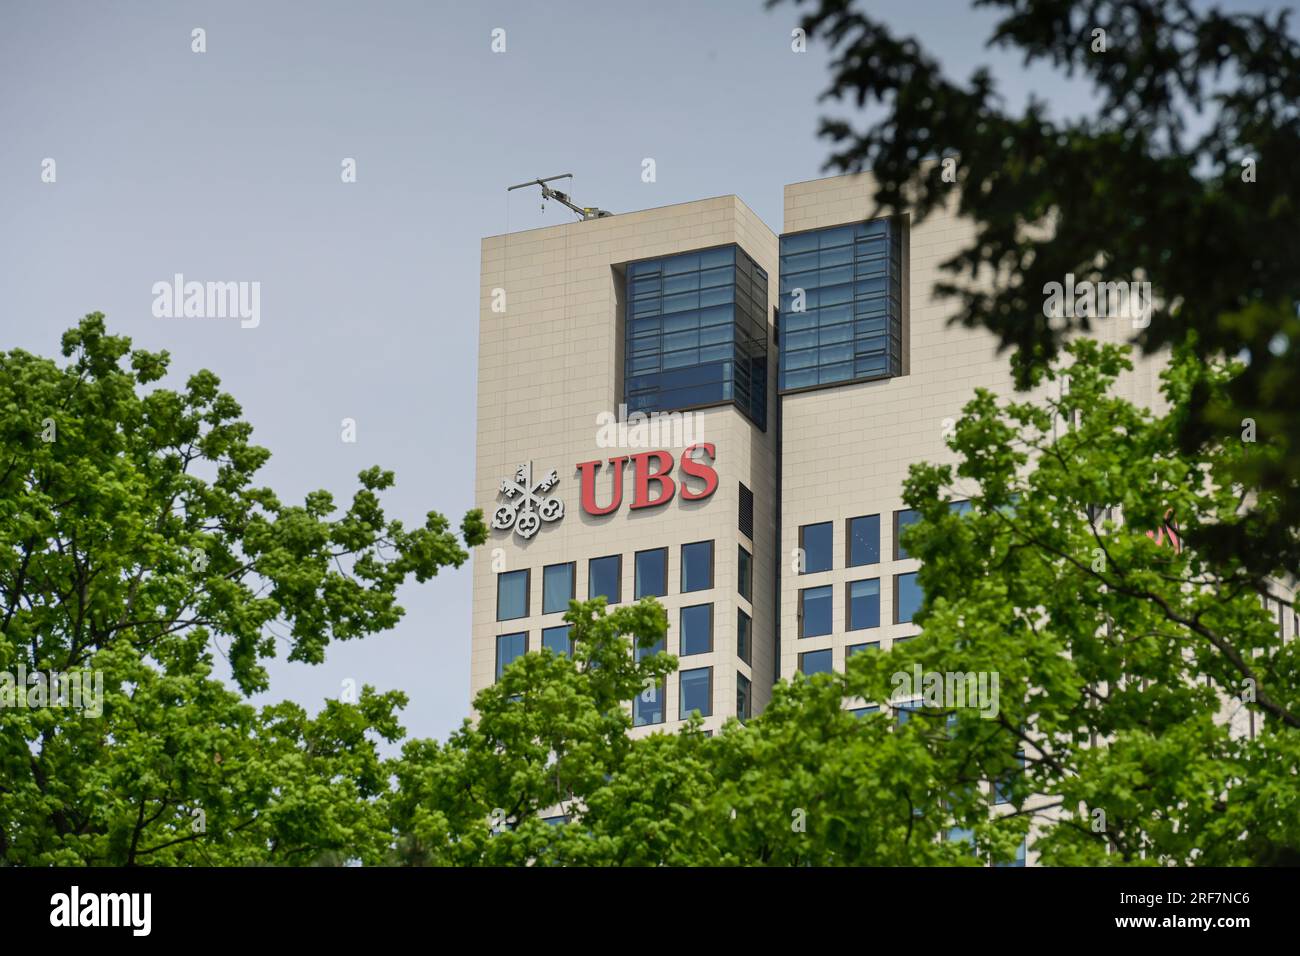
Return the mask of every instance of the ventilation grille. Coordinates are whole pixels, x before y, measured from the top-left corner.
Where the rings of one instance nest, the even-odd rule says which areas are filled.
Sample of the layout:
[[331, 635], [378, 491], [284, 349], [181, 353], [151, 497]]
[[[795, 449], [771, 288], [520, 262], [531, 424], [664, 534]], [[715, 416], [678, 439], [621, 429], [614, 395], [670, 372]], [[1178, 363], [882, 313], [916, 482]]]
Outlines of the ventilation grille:
[[753, 541], [753, 495], [751, 490], [741, 483], [739, 487], [739, 531]]

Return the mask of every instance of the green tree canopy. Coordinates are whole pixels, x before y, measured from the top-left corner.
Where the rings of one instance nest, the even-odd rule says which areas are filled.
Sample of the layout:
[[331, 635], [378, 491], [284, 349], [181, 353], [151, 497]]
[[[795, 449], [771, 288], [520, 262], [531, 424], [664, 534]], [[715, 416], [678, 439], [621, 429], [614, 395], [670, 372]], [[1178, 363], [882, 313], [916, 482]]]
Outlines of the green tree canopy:
[[[879, 118], [866, 124], [844, 114], [822, 120], [821, 133], [835, 145], [829, 165], [842, 171], [872, 170], [881, 207], [922, 220], [938, 208], [953, 208], [976, 226], [972, 241], [943, 265], [951, 278], [938, 288], [961, 303], [953, 321], [989, 329], [1014, 350], [1023, 385], [1031, 367], [1050, 361], [1070, 334], [1089, 330], [1096, 319], [1083, 315], [1049, 319], [1044, 310], [1045, 286], [1071, 275], [1092, 281], [1149, 280], [1157, 301], [1149, 326], [1134, 330], [1133, 341], [1149, 352], [1187, 343], [1204, 359], [1245, 356], [1221, 390], [1191, 392], [1178, 439], [1187, 453], [1222, 441], [1253, 423], [1260, 441], [1280, 447], [1282, 456], [1244, 456], [1237, 478], [1250, 487], [1275, 491], [1276, 513], [1252, 509], [1195, 530], [1198, 546], [1261, 570], [1277, 563], [1300, 566], [1300, 232], [1294, 227], [1300, 215], [1300, 45], [1290, 31], [1289, 10], [1268, 14], [1231, 13], [1181, 0], [975, 0], [972, 6], [997, 12], [988, 44], [1065, 74], [1086, 88], [1093, 106], [1081, 115], [1056, 116], [1039, 96], [1015, 110], [1002, 99], [991, 70], [979, 67], [966, 81], [951, 77], [917, 39], [895, 35], [869, 7], [846, 0], [811, 0], [802, 27], [832, 49], [831, 80], [824, 99], [882, 108]], [[921, 162], [948, 156], [953, 164]]]
[[[178, 391], [156, 386], [168, 370], [168, 354], [132, 350], [128, 339], [107, 334], [102, 314], [92, 314], [63, 336], [64, 365], [16, 349], [0, 357], [0, 672], [102, 675], [102, 715], [66, 707], [27, 707], [15, 687], [0, 711], [0, 864], [307, 861], [328, 850], [372, 857], [386, 846], [374, 799], [389, 786], [376, 743], [402, 735], [393, 713], [405, 698], [364, 689], [355, 703], [330, 702], [315, 719], [290, 703], [255, 710], [243, 696], [268, 687], [264, 662], [283, 640], [290, 660], [320, 662], [330, 641], [356, 639], [391, 627], [402, 615], [395, 591], [405, 579], [426, 580], [444, 567], [461, 565], [487, 532], [477, 511], [466, 515], [459, 540], [443, 516], [430, 512], [421, 528], [385, 518], [378, 495], [395, 481], [391, 472], [367, 468], [348, 508], [340, 514], [330, 493], [316, 490], [292, 506], [253, 480], [270, 453], [251, 443], [251, 427], [212, 373], [200, 370]], [[226, 655], [239, 693], [212, 677], [214, 648]]]

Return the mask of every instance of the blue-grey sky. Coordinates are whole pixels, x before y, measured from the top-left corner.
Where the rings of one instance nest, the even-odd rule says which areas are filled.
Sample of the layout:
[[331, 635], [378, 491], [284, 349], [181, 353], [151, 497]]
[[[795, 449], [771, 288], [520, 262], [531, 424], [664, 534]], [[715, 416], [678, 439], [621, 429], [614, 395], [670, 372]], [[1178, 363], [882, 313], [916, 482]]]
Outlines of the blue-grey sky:
[[[556, 0], [552, 2], [132, 2], [7, 2], [0, 12], [0, 346], [56, 355], [60, 333], [89, 311], [104, 311], [112, 331], [173, 355], [173, 385], [201, 366], [216, 371], [274, 456], [260, 477], [289, 501], [322, 487], [346, 502], [360, 469], [376, 463], [397, 471], [397, 487], [384, 498], [389, 513], [417, 525], [431, 508], [458, 520], [472, 502], [479, 242], [483, 236], [572, 220], [554, 204], [541, 216], [536, 191], [504, 192], [507, 184], [569, 171], [578, 202], [621, 212], [735, 192], [779, 232], [782, 185], [821, 176], [828, 147], [814, 137], [827, 58], [815, 42], [804, 55], [791, 52], [792, 6], [766, 12], [761, 0]], [[330, 648], [323, 666], [273, 664], [271, 699], [294, 698], [314, 710], [348, 678], [409, 693], [405, 722], [412, 735], [444, 737], [469, 710], [470, 569], [466, 567], [402, 589], [406, 618], [391, 632]], [[956, 76], [991, 61], [1012, 103], [1034, 91], [1067, 113], [1086, 103], [1081, 88], [982, 48], [992, 16], [955, 0], [872, 0], [870, 8], [902, 32], [916, 34]], [[189, 279], [261, 282], [260, 322], [154, 318], [152, 285], [178, 273]], [[343, 159], [356, 159], [357, 182], [340, 182]], [[206, 30], [206, 53], [191, 52], [193, 29]], [[356, 420], [356, 443], [340, 440], [345, 417]], [[656, 160], [657, 182], [641, 181], [644, 158]], [[493, 29], [505, 29], [506, 52], [490, 50]], [[42, 183], [42, 162], [55, 160], [56, 182]]]

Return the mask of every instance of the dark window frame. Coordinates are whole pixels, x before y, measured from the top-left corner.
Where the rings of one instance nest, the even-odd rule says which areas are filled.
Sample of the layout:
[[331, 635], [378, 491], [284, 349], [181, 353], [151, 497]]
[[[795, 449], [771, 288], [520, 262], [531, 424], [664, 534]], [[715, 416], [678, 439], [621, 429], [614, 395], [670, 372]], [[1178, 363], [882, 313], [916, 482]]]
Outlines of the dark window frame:
[[894, 625], [909, 624], [913, 623], [912, 619], [904, 621], [900, 619], [900, 583], [902, 578], [907, 577], [917, 578], [918, 572], [912, 572], [901, 572], [893, 575], [893, 610], [892, 617]]
[[[798, 545], [801, 554], [804, 559], [801, 563], [800, 574], [813, 574], [822, 573], [834, 570], [834, 549], [833, 542], [835, 521], [819, 521], [799, 526], [798, 537]], [[809, 553], [805, 543], [805, 532], [810, 528], [820, 528], [829, 527], [830, 541], [826, 552], [828, 564], [826, 568], [810, 569], [806, 567], [808, 563], [807, 558]]]
[[[870, 567], [874, 565], [879, 565], [882, 561], [880, 543], [880, 513], [853, 516], [845, 519], [845, 568], [860, 567]], [[853, 532], [853, 522], [876, 518], [876, 560], [871, 562], [855, 563], [852, 560]]]
[[[737, 607], [737, 658], [752, 667], [753, 623], [752, 617], [742, 608]], [[745, 655], [741, 654], [741, 617], [748, 622], [748, 633], [744, 643]]]
[[[666, 545], [662, 547], [645, 549], [634, 552], [633, 583], [633, 590], [634, 600], [639, 600], [647, 596], [662, 597], [667, 596], [669, 583], [668, 566], [669, 549]], [[639, 580], [639, 557], [644, 554], [661, 553], [663, 557], [663, 593], [640, 593]]]
[[[715, 646], [715, 618], [713, 601], [699, 604], [686, 605], [679, 608], [678, 627], [678, 633], [679, 657], [694, 656], [713, 653]], [[708, 623], [709, 645], [706, 650], [687, 652], [684, 645], [686, 634], [684, 616], [686, 611], [696, 609], [702, 607], [708, 607]]]
[[713, 666], [705, 666], [698, 668], [690, 668], [678, 671], [679, 677], [679, 720], [686, 720], [690, 718], [692, 713], [685, 712], [685, 696], [682, 686], [682, 679], [688, 674], [693, 674], [703, 671], [707, 673], [707, 686], [708, 714], [700, 710], [700, 717], [707, 718], [713, 716], [713, 705], [712, 696], [714, 688], [713, 683]]
[[544, 649], [548, 648], [546, 641], [547, 633], [552, 631], [563, 630], [567, 631], [568, 648], [566, 654], [569, 658], [573, 658], [574, 643], [574, 639], [572, 635], [572, 626], [568, 624], [561, 624], [541, 629], [541, 637], [540, 648]]
[[814, 650], [800, 652], [798, 658], [798, 672], [806, 676], [814, 676], [806, 671], [804, 667], [805, 658], [809, 655], [816, 654], [830, 654], [830, 668], [826, 671], [819, 671], [814, 673], [834, 673], [834, 653], [833, 648], [823, 648]]
[[616, 594], [611, 598], [607, 596], [607, 606], [623, 603], [621, 599], [622, 569], [622, 553], [588, 558], [588, 601], [602, 595], [592, 594], [592, 584], [593, 576], [591, 572], [591, 565], [597, 561], [615, 560], [617, 569], [615, 576]]
[[[499, 622], [525, 619], [531, 616], [531, 568], [497, 572], [496, 619]], [[508, 576], [516, 575], [522, 573], [524, 576], [524, 614], [506, 618], [501, 617], [501, 591], [502, 581]]]
[[[798, 639], [808, 639], [830, 635], [834, 633], [833, 610], [833, 584], [817, 585], [806, 588], [799, 589], [797, 611], [797, 621]], [[806, 616], [805, 609], [805, 597], [808, 591], [830, 591], [829, 606], [831, 610], [831, 618], [827, 631], [815, 634], [804, 634]]]
[[[569, 561], [543, 566], [542, 586], [542, 613], [547, 614], [568, 612], [568, 602], [576, 599], [576, 561]], [[546, 572], [551, 568], [569, 567], [569, 595], [565, 603], [565, 607], [560, 610], [547, 610], [546, 603]]]
[[[680, 561], [679, 576], [679, 593], [695, 593], [714, 589], [716, 582], [716, 554], [715, 539], [709, 539], [685, 543], [680, 546], [679, 557]], [[708, 544], [709, 564], [709, 577], [707, 587], [687, 589], [686, 584], [686, 548], [704, 544]]]
[[[880, 578], [876, 577], [860, 579], [845, 582], [844, 593], [844, 609], [845, 631], [868, 630], [880, 627]], [[855, 626], [853, 614], [853, 584], [873, 581], [877, 582], [876, 597], [876, 623], [872, 625]]]
[[[737, 670], [736, 674], [737, 702], [737, 717], [742, 723], [752, 718], [753, 696], [752, 681]], [[744, 701], [745, 706], [741, 708], [741, 691], [742, 683], [745, 688]]]
[[[752, 553], [746, 549], [743, 544], [738, 543], [737, 568], [737, 576], [738, 594], [753, 606], [753, 581], [754, 559]], [[742, 567], [748, 568], [748, 575], [742, 575]], [[740, 557], [742, 552], [747, 562]]]
[[[901, 551], [900, 528], [900, 519], [902, 515], [909, 513], [917, 515], [919, 520], [919, 513], [914, 509], [906, 508], [893, 511], [893, 535], [892, 546], [893, 560], [898, 561], [911, 559], [912, 555], [903, 555]], [[916, 522], [909, 522], [910, 525]]]
[[496, 635], [494, 643], [495, 664], [494, 671], [494, 684], [501, 679], [503, 668], [501, 661], [501, 642], [502, 638], [515, 637], [522, 635], [524, 639], [524, 654], [529, 653], [530, 631], [525, 631], [521, 632], [508, 632]]

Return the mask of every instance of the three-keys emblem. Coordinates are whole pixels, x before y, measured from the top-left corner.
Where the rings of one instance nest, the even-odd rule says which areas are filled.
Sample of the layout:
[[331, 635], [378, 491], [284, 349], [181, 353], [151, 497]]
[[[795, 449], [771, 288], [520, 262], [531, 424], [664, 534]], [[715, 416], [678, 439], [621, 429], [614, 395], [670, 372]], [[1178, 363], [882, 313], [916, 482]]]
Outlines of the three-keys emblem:
[[541, 526], [541, 522], [551, 522], [559, 520], [564, 514], [564, 504], [560, 498], [546, 496], [558, 483], [558, 472], [553, 469], [542, 479], [534, 484], [532, 474], [532, 462], [518, 466], [512, 481], [503, 479], [500, 485], [500, 494], [506, 498], [506, 503], [497, 508], [492, 518], [492, 527], [499, 530], [508, 530], [513, 527], [516, 534], [525, 539], [531, 538]]

